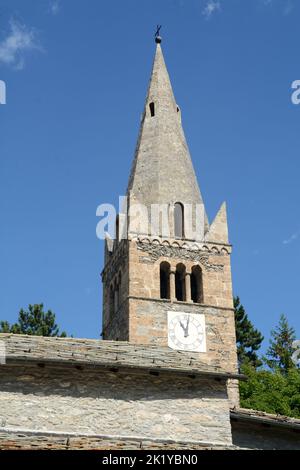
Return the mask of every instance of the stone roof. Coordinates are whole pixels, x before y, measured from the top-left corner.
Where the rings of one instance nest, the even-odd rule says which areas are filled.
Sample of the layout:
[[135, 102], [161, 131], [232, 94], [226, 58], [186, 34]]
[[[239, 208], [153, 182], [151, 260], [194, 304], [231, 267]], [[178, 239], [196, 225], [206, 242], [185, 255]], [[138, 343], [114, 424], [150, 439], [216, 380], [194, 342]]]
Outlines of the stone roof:
[[83, 339], [47, 337], [7, 334], [0, 334], [0, 339], [5, 345], [5, 356], [7, 364], [21, 364], [32, 363], [53, 365], [66, 367], [71, 366], [79, 368], [104, 368], [122, 371], [139, 372], [143, 371], [155, 375], [162, 373], [215, 377], [226, 380], [228, 378], [243, 378], [242, 374], [234, 374], [219, 367], [208, 365], [201, 361], [199, 354], [171, 350], [166, 347], [160, 347], [153, 345], [139, 345], [126, 342]]
[[234, 408], [230, 410], [231, 418], [233, 420], [242, 421], [254, 424], [259, 424], [273, 426], [287, 427], [292, 429], [296, 429], [300, 431], [300, 419], [293, 418], [280, 415], [271, 414], [261, 411], [243, 408]]

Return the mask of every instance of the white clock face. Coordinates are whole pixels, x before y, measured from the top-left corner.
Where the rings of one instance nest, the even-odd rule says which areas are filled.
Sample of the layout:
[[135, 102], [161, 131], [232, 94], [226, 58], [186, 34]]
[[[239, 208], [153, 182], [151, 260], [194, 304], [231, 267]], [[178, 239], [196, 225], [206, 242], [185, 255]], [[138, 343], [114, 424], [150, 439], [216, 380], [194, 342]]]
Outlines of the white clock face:
[[203, 314], [194, 314], [182, 312], [168, 312], [168, 346], [173, 349], [187, 351], [202, 352], [206, 352], [205, 325], [205, 318]]

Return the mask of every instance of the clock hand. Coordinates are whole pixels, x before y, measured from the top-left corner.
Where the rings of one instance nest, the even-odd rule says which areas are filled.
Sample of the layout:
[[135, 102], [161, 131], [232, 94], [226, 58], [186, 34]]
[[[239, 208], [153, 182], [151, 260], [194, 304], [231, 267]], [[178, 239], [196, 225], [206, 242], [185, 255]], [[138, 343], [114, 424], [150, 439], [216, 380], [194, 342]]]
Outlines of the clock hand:
[[189, 329], [190, 317], [188, 317], [186, 323], [186, 327], [184, 329], [184, 336], [186, 339], [189, 335]]
[[181, 327], [182, 327], [184, 334], [184, 336], [185, 338], [189, 336], [188, 335], [187, 327], [183, 325], [183, 324], [181, 321], [179, 322]]
[[188, 317], [186, 326], [185, 331], [185, 332], [184, 336], [187, 337], [190, 335], [188, 333], [189, 329], [189, 325], [190, 317]]

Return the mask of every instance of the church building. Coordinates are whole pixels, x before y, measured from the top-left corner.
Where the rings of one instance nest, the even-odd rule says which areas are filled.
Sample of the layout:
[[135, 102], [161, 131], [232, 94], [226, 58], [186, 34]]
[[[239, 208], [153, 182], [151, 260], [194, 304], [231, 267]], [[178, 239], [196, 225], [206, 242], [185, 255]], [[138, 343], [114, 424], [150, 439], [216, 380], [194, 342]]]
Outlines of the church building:
[[38, 337], [0, 333], [0, 342], [5, 347], [5, 361], [0, 362], [0, 449], [300, 449], [300, 420], [240, 408], [238, 382], [247, 379], [239, 373], [237, 358], [230, 257], [232, 249], [228, 236], [226, 204], [222, 204], [212, 223], [208, 219], [182, 126], [185, 116], [175, 98], [163, 55], [160, 36], [156, 35], [156, 50], [134, 158], [123, 208], [116, 220], [114, 236], [106, 235], [103, 273], [103, 311], [102, 340]]

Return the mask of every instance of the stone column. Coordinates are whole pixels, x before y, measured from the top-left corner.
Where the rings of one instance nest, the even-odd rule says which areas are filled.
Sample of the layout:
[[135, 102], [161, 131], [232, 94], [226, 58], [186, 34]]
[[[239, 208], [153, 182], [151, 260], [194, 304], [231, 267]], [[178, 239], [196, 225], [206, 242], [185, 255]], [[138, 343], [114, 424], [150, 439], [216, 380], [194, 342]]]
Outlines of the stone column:
[[185, 275], [185, 286], [186, 302], [191, 302], [191, 273], [187, 272]]
[[176, 300], [176, 296], [175, 279], [175, 271], [170, 271], [170, 299], [171, 301], [175, 301]]

